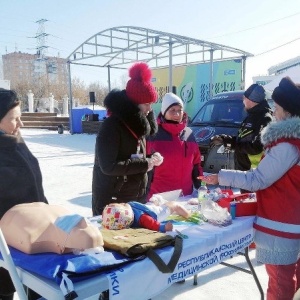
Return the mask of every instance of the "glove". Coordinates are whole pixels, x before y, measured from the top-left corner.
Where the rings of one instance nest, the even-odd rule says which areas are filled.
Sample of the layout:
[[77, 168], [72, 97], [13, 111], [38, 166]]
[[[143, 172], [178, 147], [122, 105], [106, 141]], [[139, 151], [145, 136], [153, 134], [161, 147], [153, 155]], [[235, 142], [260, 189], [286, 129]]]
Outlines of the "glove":
[[220, 134], [212, 137], [211, 140], [210, 146], [217, 146], [223, 144], [226, 146], [230, 146], [231, 145], [233, 141], [233, 137], [229, 135], [224, 134]]
[[146, 159], [148, 163], [148, 167], [147, 172], [151, 171], [153, 169], [154, 165], [151, 158], [146, 158]]
[[150, 171], [152, 170], [154, 166], [158, 166], [162, 164], [163, 160], [163, 157], [159, 154], [161, 153], [156, 152], [152, 154], [151, 158], [147, 158], [148, 164], [148, 170], [146, 171]]
[[223, 141], [223, 137], [222, 139], [221, 135], [218, 135], [214, 136], [211, 138], [210, 147], [222, 145], [224, 143]]
[[223, 134], [220, 135], [223, 140], [224, 145], [227, 146], [229, 144], [231, 145], [233, 141], [233, 137], [229, 135]]
[[163, 158], [159, 152], [155, 152], [151, 157], [152, 161], [155, 167], [156, 166], [160, 166], [163, 162]]

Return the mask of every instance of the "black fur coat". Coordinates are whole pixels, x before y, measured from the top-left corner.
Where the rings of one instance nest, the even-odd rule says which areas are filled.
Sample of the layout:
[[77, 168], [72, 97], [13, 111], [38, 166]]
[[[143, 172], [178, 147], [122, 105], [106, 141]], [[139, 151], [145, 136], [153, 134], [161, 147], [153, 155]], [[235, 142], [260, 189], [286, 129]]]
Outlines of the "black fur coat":
[[[0, 220], [5, 212], [15, 205], [23, 203], [38, 202], [43, 202], [47, 203], [42, 186], [42, 177], [38, 161], [29, 150], [21, 136], [16, 136], [0, 133]], [[5, 269], [0, 268], [0, 295], [10, 295], [15, 291], [14, 287], [8, 273]]]
[[[146, 194], [147, 176], [148, 163], [146, 159], [145, 138], [157, 132], [157, 126], [154, 114], [151, 112], [146, 116], [141, 112], [137, 105], [130, 101], [126, 95], [125, 91], [113, 90], [107, 95], [104, 104], [111, 115], [104, 121], [99, 131], [96, 141], [92, 188], [93, 193], [92, 200], [93, 215], [100, 215], [107, 204], [114, 202], [119, 202], [138, 201], [144, 203]], [[133, 154], [139, 154], [140, 158], [132, 158]]]

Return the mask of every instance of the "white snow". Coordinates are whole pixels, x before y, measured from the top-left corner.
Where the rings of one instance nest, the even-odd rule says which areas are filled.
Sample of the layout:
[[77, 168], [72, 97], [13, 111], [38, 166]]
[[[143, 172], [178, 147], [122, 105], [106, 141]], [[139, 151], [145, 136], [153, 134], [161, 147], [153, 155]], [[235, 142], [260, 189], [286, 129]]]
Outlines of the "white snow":
[[[91, 197], [92, 175], [94, 156], [94, 151], [96, 135], [80, 134], [76, 134], [72, 135], [66, 132], [59, 134], [55, 131], [50, 131], [38, 129], [22, 129], [21, 132], [29, 148], [39, 161], [43, 176], [43, 183], [46, 196], [50, 204], [58, 204], [63, 205], [75, 212], [87, 217], [92, 215], [91, 208]], [[200, 273], [198, 277], [198, 286], [193, 286], [193, 277], [187, 279], [184, 284], [175, 284], [161, 294], [151, 299], [153, 300], [189, 300], [193, 299], [200, 300], [204, 299], [213, 300], [255, 300], [261, 299], [260, 294], [253, 278], [251, 275], [222, 265], [218, 265]], [[255, 262], [255, 251], [254, 249], [249, 252], [251, 260], [264, 291], [266, 294], [267, 282], [268, 279], [263, 265]], [[228, 261], [240, 267], [247, 267], [246, 261], [243, 256], [238, 255]], [[16, 295], [14, 299], [18, 299]]]

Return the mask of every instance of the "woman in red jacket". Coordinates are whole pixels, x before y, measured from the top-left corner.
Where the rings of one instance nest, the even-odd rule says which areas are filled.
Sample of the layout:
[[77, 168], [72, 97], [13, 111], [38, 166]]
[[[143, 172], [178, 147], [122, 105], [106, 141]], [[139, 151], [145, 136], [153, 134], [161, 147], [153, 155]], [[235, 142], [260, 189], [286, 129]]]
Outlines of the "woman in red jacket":
[[200, 186], [201, 182], [197, 177], [203, 174], [201, 163], [201, 157], [199, 148], [191, 129], [187, 127], [188, 117], [183, 108], [183, 102], [178, 96], [172, 93], [166, 93], [162, 101], [161, 111], [157, 119], [158, 127], [158, 131], [156, 135], [152, 136], [147, 139], [147, 155], [158, 152], [164, 157], [164, 161], [158, 168], [154, 168], [149, 179], [150, 190], [147, 197], [148, 199], [154, 194], [173, 190], [182, 189], [183, 195], [190, 195], [193, 191], [193, 185], [196, 189]]

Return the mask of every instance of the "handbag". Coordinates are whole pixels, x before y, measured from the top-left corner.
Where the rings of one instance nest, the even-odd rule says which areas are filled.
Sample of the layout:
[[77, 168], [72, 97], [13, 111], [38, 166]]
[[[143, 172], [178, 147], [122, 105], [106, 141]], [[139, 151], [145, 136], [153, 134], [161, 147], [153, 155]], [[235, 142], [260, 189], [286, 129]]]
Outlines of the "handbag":
[[[175, 237], [159, 232], [143, 228], [128, 228], [130, 229], [113, 230], [105, 229], [101, 229], [104, 243], [104, 248], [116, 251], [128, 257], [137, 257], [143, 255], [147, 256], [157, 267], [162, 273], [171, 273], [174, 271], [182, 252], [183, 242], [182, 238], [178, 235]], [[154, 250], [166, 247], [168, 246], [173, 246], [174, 249], [171, 257], [167, 265]]]

